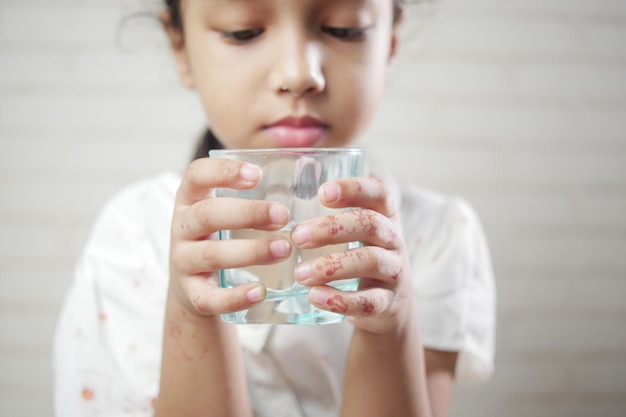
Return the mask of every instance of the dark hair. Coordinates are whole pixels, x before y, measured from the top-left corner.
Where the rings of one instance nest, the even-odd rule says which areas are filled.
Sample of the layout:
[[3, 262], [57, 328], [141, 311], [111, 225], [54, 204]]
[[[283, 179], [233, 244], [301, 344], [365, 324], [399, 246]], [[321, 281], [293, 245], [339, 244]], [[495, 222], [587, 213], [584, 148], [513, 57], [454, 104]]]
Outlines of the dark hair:
[[[212, 132], [210, 128], [207, 128], [204, 133], [199, 139], [194, 152], [193, 159], [199, 159], [207, 156], [210, 149], [223, 149], [223, 145], [221, 143]], [[170, 16], [170, 23], [173, 28], [182, 29], [183, 24], [180, 5], [180, 0], [165, 0], [166, 5]], [[394, 0], [394, 12], [393, 21], [396, 22], [399, 17], [400, 17], [403, 3], [407, 2], [407, 0]], [[414, 3], [420, 2], [414, 0]]]
[[[166, 5], [168, 9], [170, 15], [171, 23], [172, 27], [179, 29], [183, 28], [182, 27], [182, 20], [180, 4], [180, 0], [165, 0]], [[401, 14], [402, 6], [408, 0], [394, 0], [394, 22], [398, 19]], [[420, 1], [413, 0], [412, 3], [416, 3]]]
[[182, 20], [180, 4], [180, 0], [165, 0], [166, 5], [170, 16], [172, 28], [173, 27], [178, 29], [182, 28]]

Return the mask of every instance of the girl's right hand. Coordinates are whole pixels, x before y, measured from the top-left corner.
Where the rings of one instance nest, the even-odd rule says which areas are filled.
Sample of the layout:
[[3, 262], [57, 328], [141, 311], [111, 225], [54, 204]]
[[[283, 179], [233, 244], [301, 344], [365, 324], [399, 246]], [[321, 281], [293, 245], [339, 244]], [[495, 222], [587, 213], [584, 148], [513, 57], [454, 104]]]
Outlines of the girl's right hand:
[[219, 270], [254, 265], [275, 263], [288, 257], [291, 251], [290, 241], [277, 237], [253, 240], [217, 240], [218, 230], [248, 229], [277, 230], [285, 226], [289, 220], [289, 212], [284, 205], [262, 201], [227, 198], [212, 198], [213, 188], [247, 189], [255, 187], [261, 179], [261, 170], [257, 166], [233, 160], [214, 158], [202, 158], [191, 163], [183, 178], [176, 197], [171, 232], [170, 261], [170, 291], [190, 312], [201, 315], [217, 315], [246, 309], [266, 298], [266, 289], [262, 284], [252, 282], [229, 289], [219, 287]]

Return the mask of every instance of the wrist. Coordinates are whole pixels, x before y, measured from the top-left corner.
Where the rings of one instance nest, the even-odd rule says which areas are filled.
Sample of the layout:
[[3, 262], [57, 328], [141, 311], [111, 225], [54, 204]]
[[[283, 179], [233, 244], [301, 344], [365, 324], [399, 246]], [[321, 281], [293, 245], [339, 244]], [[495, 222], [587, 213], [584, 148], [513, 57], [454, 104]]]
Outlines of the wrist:
[[170, 283], [166, 301], [166, 314], [169, 318], [173, 318], [177, 321], [201, 324], [206, 323], [206, 324], [215, 323], [213, 324], [223, 323], [219, 314], [209, 314], [201, 312], [194, 306], [186, 295], [178, 285]]
[[188, 306], [177, 297], [170, 293], [167, 300], [164, 325], [164, 341], [172, 346], [171, 352], [178, 352], [177, 359], [202, 359], [207, 353], [209, 346], [214, 346], [218, 351], [217, 346], [236, 346], [238, 339], [234, 327], [222, 321], [220, 315], [203, 315], [189, 310]]
[[393, 302], [391, 302], [391, 308], [386, 309], [382, 313], [365, 317], [351, 317], [348, 319], [354, 326], [356, 331], [377, 335], [383, 338], [396, 337], [400, 337], [409, 330], [416, 327], [419, 321], [418, 311], [413, 296], [407, 296], [404, 292], [393, 295]]

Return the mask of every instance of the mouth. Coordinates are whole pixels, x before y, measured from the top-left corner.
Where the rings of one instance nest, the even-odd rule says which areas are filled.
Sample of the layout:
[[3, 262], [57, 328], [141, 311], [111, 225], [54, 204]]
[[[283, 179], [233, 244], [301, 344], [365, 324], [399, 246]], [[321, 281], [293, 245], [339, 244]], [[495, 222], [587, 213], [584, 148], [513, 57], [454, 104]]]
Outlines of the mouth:
[[263, 128], [273, 139], [279, 147], [311, 147], [320, 142], [328, 130], [328, 126], [315, 117], [307, 116], [303, 117], [288, 117], [281, 119], [274, 123]]

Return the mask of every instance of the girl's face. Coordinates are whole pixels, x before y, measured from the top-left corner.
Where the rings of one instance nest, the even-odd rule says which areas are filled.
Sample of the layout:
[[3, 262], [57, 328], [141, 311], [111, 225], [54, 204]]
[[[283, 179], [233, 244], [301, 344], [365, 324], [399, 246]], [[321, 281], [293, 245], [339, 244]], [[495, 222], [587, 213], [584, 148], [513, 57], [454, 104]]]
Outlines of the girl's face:
[[393, 22], [393, 0], [182, 0], [183, 34], [176, 30], [164, 19], [183, 80], [198, 91], [213, 132], [227, 148], [312, 147], [339, 147], [347, 145], [357, 137], [373, 118], [382, 95], [396, 47], [398, 32]]

